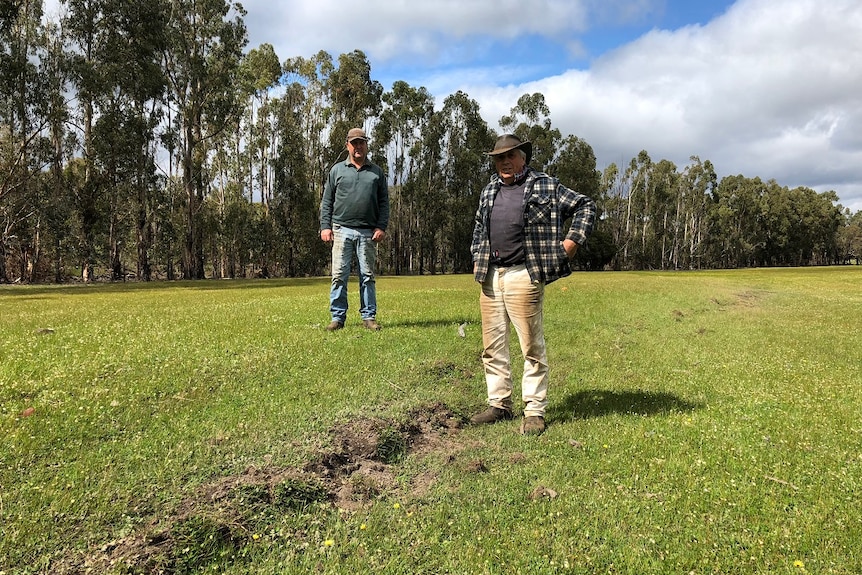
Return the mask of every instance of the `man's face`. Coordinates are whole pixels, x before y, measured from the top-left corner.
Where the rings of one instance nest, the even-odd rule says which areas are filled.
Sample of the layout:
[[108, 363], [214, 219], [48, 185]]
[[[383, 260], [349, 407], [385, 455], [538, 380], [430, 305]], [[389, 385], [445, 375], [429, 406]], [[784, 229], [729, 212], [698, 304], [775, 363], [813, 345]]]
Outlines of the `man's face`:
[[347, 143], [347, 146], [351, 159], [358, 163], [363, 163], [367, 155], [367, 141], [362, 139], [355, 139]]
[[516, 174], [523, 170], [525, 164], [525, 160], [519, 150], [514, 149], [502, 154], [493, 156], [496, 169], [500, 177], [505, 183], [509, 184], [513, 183]]

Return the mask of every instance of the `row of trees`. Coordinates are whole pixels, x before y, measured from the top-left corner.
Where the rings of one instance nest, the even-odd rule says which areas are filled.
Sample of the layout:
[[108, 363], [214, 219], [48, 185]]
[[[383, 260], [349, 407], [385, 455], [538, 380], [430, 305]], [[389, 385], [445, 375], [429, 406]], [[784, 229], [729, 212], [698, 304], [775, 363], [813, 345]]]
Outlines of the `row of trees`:
[[[326, 172], [344, 154], [344, 134], [354, 125], [372, 129], [372, 156], [389, 174], [392, 212], [388, 238], [381, 248], [379, 272], [397, 274], [465, 272], [471, 269], [469, 245], [477, 196], [491, 173], [485, 154], [497, 135], [481, 117], [479, 104], [460, 91], [438, 105], [427, 91], [398, 81], [388, 91], [372, 78], [370, 63], [360, 50], [333, 58], [327, 53], [281, 61], [268, 43], [248, 51], [243, 6], [226, 0], [154, 0], [144, 3], [115, 0], [65, 0], [65, 15], [56, 22], [43, 20], [41, 0], [0, 3], [0, 43], [2, 47], [0, 119], [0, 282], [90, 280], [101, 274], [115, 280], [132, 275], [138, 279], [318, 275], [326, 273], [329, 253], [317, 236], [319, 203]], [[593, 238], [579, 256], [583, 269], [666, 269], [839, 263], [862, 251], [862, 216], [841, 209], [835, 195], [738, 176], [718, 180], [711, 162], [693, 158], [683, 169], [642, 152], [627, 166], [610, 165], [601, 173], [589, 143], [553, 128], [542, 94], [525, 94], [499, 122], [500, 131], [513, 132], [534, 142], [534, 165], [598, 200], [602, 215]]]

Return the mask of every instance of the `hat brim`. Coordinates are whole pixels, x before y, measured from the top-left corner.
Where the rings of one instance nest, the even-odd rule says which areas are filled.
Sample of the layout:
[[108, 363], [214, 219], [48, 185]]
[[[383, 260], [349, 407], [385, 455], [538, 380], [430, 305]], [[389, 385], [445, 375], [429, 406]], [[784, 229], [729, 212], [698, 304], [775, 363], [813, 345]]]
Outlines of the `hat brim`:
[[524, 151], [526, 155], [526, 163], [529, 164], [532, 156], [532, 146], [531, 142], [527, 141], [516, 145], [498, 149], [493, 150], [486, 154], [490, 157], [498, 156], [509, 152], [514, 149], [520, 149]]

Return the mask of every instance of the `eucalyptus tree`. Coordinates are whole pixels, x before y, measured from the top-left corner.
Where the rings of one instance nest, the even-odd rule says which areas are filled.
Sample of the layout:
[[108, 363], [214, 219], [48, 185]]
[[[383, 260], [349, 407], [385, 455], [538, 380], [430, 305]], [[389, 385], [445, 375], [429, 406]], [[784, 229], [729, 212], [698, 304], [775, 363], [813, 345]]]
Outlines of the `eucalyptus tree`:
[[[2, 2], [0, 5], [0, 34], [1, 42], [5, 44], [7, 39], [5, 36], [13, 29], [23, 7], [21, 2]], [[42, 2], [38, 2], [39, 9], [41, 12], [42, 6]], [[5, 45], [4, 47], [4, 55], [5, 53]]]
[[[275, 141], [274, 126], [275, 122], [274, 111], [270, 105], [270, 94], [272, 89], [277, 86], [282, 75], [281, 64], [272, 45], [265, 43], [249, 52], [243, 59], [241, 64], [240, 83], [241, 91], [246, 97], [246, 138], [248, 149], [248, 164], [244, 170], [237, 169], [237, 174], [247, 173], [249, 177], [248, 200], [253, 203], [255, 196], [253, 192], [256, 184], [259, 191], [258, 197], [266, 209], [271, 201], [273, 180], [271, 164], [274, 152], [273, 148]], [[237, 147], [235, 154], [238, 160], [242, 155]], [[236, 130], [239, 135], [243, 130]]]
[[858, 211], [852, 215], [849, 209], [845, 209], [842, 214], [844, 221], [837, 234], [838, 247], [840, 258], [840, 262], [846, 264], [853, 262], [858, 265], [862, 263], [862, 211]]
[[76, 146], [74, 135], [69, 129], [70, 119], [70, 110], [67, 100], [69, 92], [69, 75], [68, 54], [64, 46], [63, 33], [56, 22], [47, 22], [45, 28], [46, 49], [44, 57], [40, 59], [40, 75], [46, 82], [46, 102], [48, 142], [48, 168], [42, 182], [46, 199], [43, 210], [46, 222], [44, 244], [51, 246], [51, 256], [53, 260], [53, 278], [56, 283], [62, 282], [65, 274], [64, 261], [75, 261], [74, 242], [71, 228], [72, 220], [72, 205], [68, 191], [73, 188], [65, 179], [65, 167], [75, 154]]
[[583, 250], [579, 250], [575, 261], [585, 269], [600, 270], [610, 263], [616, 252], [611, 226], [606, 221], [603, 212], [608, 201], [602, 189], [602, 173], [596, 169], [596, 158], [592, 147], [583, 139], [571, 135], [563, 140], [557, 160], [555, 174], [564, 185], [595, 200], [599, 211], [595, 228]]
[[758, 246], [765, 243], [762, 214], [763, 210], [762, 200], [765, 190], [765, 184], [758, 178], [748, 178], [742, 175], [722, 177], [714, 193], [714, 203], [709, 222], [709, 256], [712, 263], [711, 267], [731, 268], [753, 266], [756, 262], [756, 253]]
[[19, 278], [32, 280], [39, 263], [41, 244], [39, 239], [40, 219], [37, 178], [44, 159], [42, 131], [46, 123], [46, 87], [36, 65], [44, 52], [44, 37], [40, 24], [42, 13], [42, 2], [37, 0], [5, 3], [2, 9], [3, 21], [0, 27], [0, 47], [2, 51], [0, 62], [0, 159], [0, 282], [7, 282], [10, 278], [6, 266], [7, 258], [12, 254], [18, 263], [17, 274]]
[[414, 171], [416, 164], [414, 154], [422, 152], [418, 147], [421, 142], [422, 132], [431, 119], [434, 109], [434, 98], [425, 87], [415, 88], [403, 81], [395, 81], [391, 90], [383, 93], [381, 98], [383, 105], [373, 132], [372, 143], [381, 156], [376, 161], [385, 168], [392, 183], [397, 186], [404, 182]]
[[287, 59], [282, 65], [284, 93], [277, 107], [277, 146], [275, 178], [274, 221], [279, 240], [277, 248], [288, 275], [321, 274], [327, 261], [325, 246], [318, 237], [319, 207], [325, 180], [329, 170], [336, 161], [344, 160], [346, 151], [344, 143], [346, 129], [334, 138], [341, 141], [333, 150], [333, 105], [330, 93], [331, 79], [336, 70], [332, 57], [326, 51], [320, 51], [309, 59], [299, 57]]
[[800, 188], [801, 192], [811, 198], [815, 208], [813, 212], [815, 220], [811, 228], [813, 239], [812, 263], [816, 265], [828, 265], [840, 263], [842, 258], [841, 247], [839, 240], [841, 230], [846, 224], [842, 214], [842, 206], [838, 203], [839, 199], [836, 193], [830, 189], [820, 194], [809, 188]]
[[554, 175], [556, 158], [562, 137], [561, 132], [557, 129], [551, 127], [550, 112], [542, 93], [523, 94], [518, 100], [516, 105], [510, 110], [510, 114], [502, 117], [499, 122], [500, 126], [504, 131], [515, 134], [523, 140], [529, 140], [532, 144], [533, 151], [531, 165], [538, 170]]
[[818, 193], [809, 187], [797, 187], [792, 189], [782, 188], [782, 193], [786, 198], [785, 207], [789, 233], [781, 263], [785, 265], [827, 265], [839, 261], [837, 236], [839, 228], [844, 225], [839, 206], [835, 205], [838, 201], [837, 195], [832, 191]]
[[637, 157], [632, 159], [624, 174], [624, 178], [628, 181], [626, 201], [623, 249], [623, 259], [627, 265], [639, 269], [644, 269], [646, 256], [645, 249], [646, 238], [645, 229], [648, 225], [647, 214], [650, 210], [649, 199], [649, 179], [653, 165], [652, 159], [646, 151], [642, 150]]
[[603, 203], [603, 193], [601, 188], [602, 174], [596, 167], [596, 157], [592, 147], [583, 139], [570, 135], [562, 141], [556, 164], [555, 176], [566, 186], [592, 198], [599, 203]]
[[345, 150], [343, 145], [334, 153], [330, 151], [328, 141], [330, 119], [332, 112], [327, 93], [328, 79], [335, 69], [331, 55], [321, 50], [316, 55], [309, 59], [298, 57], [286, 60], [283, 64], [283, 80], [286, 93], [282, 103], [297, 111], [299, 141], [302, 145], [302, 154], [308, 164], [308, 179], [314, 187], [318, 202], [322, 195], [323, 185], [329, 168], [341, 155]]
[[674, 243], [670, 258], [673, 269], [699, 269], [704, 267], [704, 246], [709, 233], [708, 218], [713, 194], [718, 182], [714, 167], [710, 161], [701, 161], [699, 157], [691, 156], [689, 165], [684, 168], [678, 181], [676, 217], [673, 222], [673, 233]]
[[392, 90], [382, 94], [383, 107], [373, 131], [372, 143], [375, 160], [384, 169], [390, 181], [390, 204], [391, 210], [388, 240], [389, 254], [380, 259], [383, 266], [388, 266], [398, 275], [410, 266], [411, 239], [419, 240], [419, 235], [414, 229], [417, 215], [414, 203], [417, 194], [408, 193], [420, 187], [414, 184], [421, 157], [430, 152], [423, 144], [423, 134], [427, 134], [428, 125], [432, 118], [434, 110], [434, 98], [424, 87], [414, 88], [402, 80], [393, 83]]
[[300, 84], [294, 82], [287, 86], [284, 95], [272, 104], [275, 114], [276, 151], [274, 162], [275, 187], [271, 210], [273, 233], [264, 237], [273, 237], [271, 251], [280, 265], [282, 273], [289, 276], [322, 275], [328, 262], [328, 252], [324, 243], [319, 240], [319, 196], [314, 178], [320, 159], [308, 157], [309, 149], [318, 149], [318, 141], [310, 145], [302, 136], [310, 127], [306, 112], [309, 108], [306, 92]]
[[793, 250], [794, 236], [798, 233], [797, 207], [792, 204], [792, 199], [788, 189], [779, 185], [776, 181], [770, 180], [763, 185], [760, 194], [760, 210], [757, 215], [759, 238], [754, 245], [754, 264], [767, 266], [786, 265]]
[[676, 203], [674, 199], [679, 176], [675, 165], [667, 159], [654, 163], [646, 151], [641, 151], [636, 158], [631, 160], [624, 177], [630, 182], [625, 213], [625, 239], [623, 243], [623, 258], [637, 269], [662, 268], [668, 267], [668, 259], [673, 241], [671, 234], [673, 230], [671, 223], [675, 218]]
[[253, 225], [252, 204], [245, 196], [244, 187], [247, 183], [238, 171], [240, 162], [236, 153], [240, 151], [235, 144], [240, 139], [240, 134], [224, 132], [219, 138], [214, 139], [213, 151], [209, 158], [210, 192], [203, 205], [204, 252], [210, 254], [213, 278], [233, 278], [243, 276], [248, 259], [249, 243]]
[[80, 255], [81, 276], [84, 282], [92, 280], [97, 258], [97, 235], [104, 231], [104, 222], [101, 216], [106, 194], [96, 163], [95, 141], [93, 131], [97, 116], [97, 97], [107, 89], [101, 80], [98, 57], [98, 48], [106, 30], [102, 21], [105, 4], [110, 0], [67, 0], [68, 10], [62, 24], [65, 36], [70, 45], [71, 75], [79, 110], [76, 119], [79, 132], [83, 172], [78, 186], [73, 189], [74, 199], [73, 203], [77, 226]]
[[156, 179], [155, 155], [156, 143], [156, 130], [162, 119], [161, 102], [166, 88], [161, 66], [161, 57], [166, 45], [164, 31], [167, 18], [167, 3], [163, 0], [154, 0], [146, 3], [105, 2], [102, 6], [99, 30], [93, 56], [98, 82], [94, 100], [99, 114], [93, 127], [95, 160], [107, 195], [109, 259], [112, 279], [120, 279], [124, 275], [123, 246], [127, 239], [134, 239], [138, 277], [148, 282], [153, 274], [151, 263], [153, 208]]
[[624, 260], [625, 249], [628, 238], [625, 227], [628, 207], [628, 197], [630, 189], [630, 182], [615, 163], [611, 163], [602, 172], [600, 185], [602, 192], [601, 196], [597, 200], [597, 206], [601, 213], [601, 227], [607, 230], [610, 235], [610, 241], [615, 248], [615, 252], [609, 264], [615, 271], [627, 268], [628, 262]]
[[363, 127], [368, 119], [376, 117], [382, 108], [383, 85], [371, 78], [371, 64], [362, 50], [354, 50], [352, 53], [339, 55], [337, 68], [332, 70], [324, 84], [330, 105], [329, 128], [329, 152], [333, 157], [339, 154], [345, 147], [346, 134], [351, 127]]
[[237, 103], [242, 110], [232, 118], [234, 129], [223, 130], [211, 140], [210, 171], [212, 191], [205, 201], [207, 218], [206, 229], [211, 236], [204, 239], [213, 263], [213, 275], [217, 277], [234, 277], [246, 275], [249, 262], [256, 265], [260, 275], [269, 276], [271, 254], [264, 246], [270, 245], [272, 226], [268, 219], [273, 190], [271, 161], [274, 151], [274, 122], [270, 104], [270, 90], [276, 85], [281, 74], [281, 66], [271, 44], [263, 44], [257, 49], [253, 49], [241, 59], [237, 73]]
[[649, 180], [649, 193], [651, 210], [645, 219], [645, 253], [649, 254], [647, 259], [648, 265], [662, 269], [667, 269], [672, 266], [672, 253], [677, 243], [676, 236], [679, 232], [679, 228], [675, 223], [678, 217], [677, 213], [678, 203], [676, 199], [679, 189], [678, 182], [680, 177], [675, 164], [664, 159], [654, 165], [653, 173]]
[[[445, 194], [441, 205], [443, 209], [442, 244], [446, 249], [445, 255], [448, 260], [444, 268], [457, 273], [467, 273], [472, 271], [472, 257], [470, 250], [474, 220], [480, 192], [488, 182], [493, 171], [485, 151], [492, 149], [496, 135], [482, 117], [478, 103], [461, 90], [445, 98], [439, 114], [441, 151], [438, 159], [428, 154], [428, 170], [436, 165], [438, 174], [431, 174], [441, 177]], [[435, 135], [432, 131], [431, 138], [426, 139], [430, 149]]]
[[148, 280], [152, 274], [150, 261], [152, 213], [150, 196], [153, 192], [155, 177], [155, 130], [161, 119], [160, 101], [164, 90], [164, 80], [161, 71], [161, 56], [165, 46], [164, 28], [167, 18], [166, 0], [157, 0], [147, 3], [128, 3], [115, 0], [68, 0], [68, 11], [63, 21], [63, 30], [70, 46], [71, 75], [78, 104], [78, 117], [83, 174], [79, 184], [73, 188], [75, 213], [81, 250], [82, 279], [90, 281], [96, 263], [105, 255], [113, 280], [123, 276], [122, 252], [126, 240], [134, 235], [138, 276]]
[[239, 3], [223, 0], [169, 0], [170, 10], [166, 28], [167, 48], [164, 53], [164, 65], [170, 91], [170, 105], [174, 107], [174, 118], [185, 207], [185, 234], [183, 250], [183, 276], [187, 279], [200, 279], [205, 278], [201, 211], [208, 191], [207, 158], [212, 140], [237, 123], [235, 119], [240, 110], [238, 94], [236, 88], [240, 63], [247, 38], [244, 21], [245, 11]]

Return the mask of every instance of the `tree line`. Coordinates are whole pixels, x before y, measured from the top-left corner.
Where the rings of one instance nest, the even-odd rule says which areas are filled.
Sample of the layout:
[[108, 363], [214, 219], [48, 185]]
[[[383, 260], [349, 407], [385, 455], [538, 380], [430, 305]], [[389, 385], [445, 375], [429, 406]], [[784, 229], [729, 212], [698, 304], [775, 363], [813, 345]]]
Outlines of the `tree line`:
[[[428, 91], [397, 80], [388, 91], [372, 76], [371, 64], [360, 49], [334, 58], [326, 52], [280, 60], [269, 43], [249, 50], [242, 5], [224, 0], [64, 0], [64, 14], [55, 22], [44, 19], [42, 0], [0, 3], [0, 91], [0, 282], [185, 279], [324, 275], [328, 271], [328, 249], [318, 238], [318, 211], [325, 176], [333, 163], [344, 159], [346, 131], [357, 125], [371, 130], [371, 156], [389, 174], [392, 214], [387, 240], [380, 246], [378, 265], [380, 274], [462, 273], [473, 269], [469, 249], [477, 197], [493, 172], [485, 155], [499, 134], [483, 120], [478, 103], [462, 91], [448, 96], [439, 107]], [[683, 168], [641, 152], [629, 164], [598, 169], [591, 145], [553, 127], [543, 94], [523, 94], [498, 126], [534, 143], [533, 166], [596, 200], [601, 214], [593, 236], [577, 258], [581, 269], [685, 269], [854, 263], [862, 250], [862, 212], [852, 214], [837, 204], [838, 196], [737, 175], [718, 179], [712, 163], [693, 156]]]

